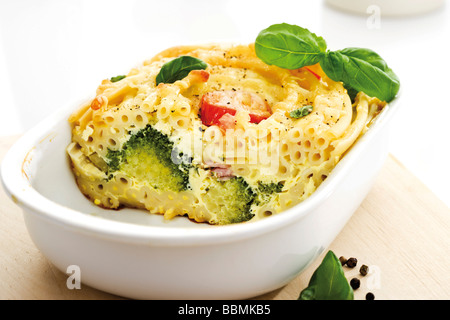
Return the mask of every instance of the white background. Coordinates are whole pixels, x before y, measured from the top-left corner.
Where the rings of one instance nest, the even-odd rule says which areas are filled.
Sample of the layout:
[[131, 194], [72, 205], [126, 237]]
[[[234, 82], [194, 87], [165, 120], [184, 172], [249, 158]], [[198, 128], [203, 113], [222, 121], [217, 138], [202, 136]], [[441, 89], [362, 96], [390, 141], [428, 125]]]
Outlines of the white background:
[[94, 93], [102, 79], [125, 73], [132, 67], [166, 47], [194, 42], [226, 41], [253, 42], [259, 31], [275, 23], [285, 22], [302, 26], [325, 38], [331, 50], [352, 46], [367, 47], [377, 51], [400, 77], [402, 85], [401, 110], [397, 113], [391, 135], [390, 152], [419, 178], [439, 197], [450, 206], [450, 83], [449, 79], [450, 65], [450, 9], [448, 3], [436, 11], [418, 16], [390, 17], [382, 14], [378, 25], [369, 24], [374, 18], [369, 14], [356, 15], [333, 9], [318, 0], [303, 1], [204, 0], [127, 0], [65, 0], [0, 0], [0, 137], [23, 133], [37, 122], [70, 100], [83, 98]]

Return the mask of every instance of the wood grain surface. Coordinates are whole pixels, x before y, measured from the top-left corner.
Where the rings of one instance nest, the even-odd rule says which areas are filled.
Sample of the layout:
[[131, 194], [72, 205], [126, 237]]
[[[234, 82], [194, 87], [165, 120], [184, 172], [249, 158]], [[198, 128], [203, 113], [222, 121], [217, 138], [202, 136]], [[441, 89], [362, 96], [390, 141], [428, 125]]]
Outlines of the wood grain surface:
[[[361, 281], [361, 287], [355, 291], [355, 300], [365, 299], [366, 292], [373, 292], [376, 300], [404, 300], [408, 299], [425, 300], [450, 300], [450, 209], [432, 193], [415, 177], [394, 158], [389, 156], [370, 193], [329, 248], [338, 256], [358, 258], [358, 266], [352, 269], [344, 267], [346, 278], [358, 277]], [[123, 299], [81, 284], [81, 289], [68, 289], [66, 285], [68, 275], [55, 268], [40, 252], [29, 237], [20, 208], [15, 205], [0, 186], [0, 299]], [[325, 252], [300, 275], [286, 286], [254, 299], [292, 300], [297, 298], [301, 290], [306, 287], [312, 274], [323, 258]], [[14, 141], [18, 137], [2, 137], [0, 141], [0, 161]], [[363, 263], [369, 266], [369, 274], [364, 276], [359, 275], [359, 268]]]

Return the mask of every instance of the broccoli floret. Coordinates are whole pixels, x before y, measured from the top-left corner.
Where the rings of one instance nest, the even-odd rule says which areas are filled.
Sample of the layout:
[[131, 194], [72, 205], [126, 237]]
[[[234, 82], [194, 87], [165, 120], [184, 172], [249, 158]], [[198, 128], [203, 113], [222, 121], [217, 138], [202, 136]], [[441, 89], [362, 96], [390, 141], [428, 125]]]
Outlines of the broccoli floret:
[[145, 181], [151, 184], [155, 188], [163, 190], [180, 191], [188, 189], [189, 185], [189, 170], [191, 166], [187, 161], [182, 161], [175, 149], [173, 144], [166, 135], [153, 128], [150, 124], [131, 136], [121, 149], [116, 151], [109, 150], [106, 157], [107, 161], [109, 174], [119, 171], [140, 181]]
[[[118, 172], [122, 173], [139, 181], [145, 181], [156, 189], [164, 191], [168, 190], [178, 192], [190, 189], [189, 180], [189, 175], [191, 168], [198, 171], [199, 168], [191, 164], [191, 159], [174, 148], [174, 144], [166, 135], [155, 129], [150, 124], [136, 133], [130, 133], [130, 137], [120, 150], [109, 150], [106, 156], [107, 172], [108, 180]], [[273, 194], [281, 192], [283, 183], [265, 183], [259, 182], [257, 186], [250, 186], [243, 177], [236, 177], [226, 180], [220, 180], [211, 176], [205, 189], [202, 199], [207, 208], [217, 217], [213, 223], [223, 225], [244, 222], [253, 218], [252, 205], [268, 201]]]
[[254, 215], [251, 211], [251, 206], [255, 198], [255, 194], [252, 189], [242, 177], [234, 177], [230, 179], [223, 181], [212, 179], [206, 195], [204, 196], [204, 200], [209, 206], [213, 206], [217, 215], [217, 223], [222, 225], [242, 222], [250, 220]]
[[257, 193], [257, 198], [255, 199], [255, 203], [260, 204], [265, 203], [269, 201], [273, 194], [278, 193], [282, 191], [284, 185], [282, 182], [274, 183], [275, 182], [269, 183], [264, 183], [260, 181], [258, 182]]
[[270, 195], [274, 193], [278, 193], [281, 192], [284, 185], [281, 182], [277, 183], [262, 183], [260, 180], [258, 183], [258, 191], [261, 193], [265, 194]]

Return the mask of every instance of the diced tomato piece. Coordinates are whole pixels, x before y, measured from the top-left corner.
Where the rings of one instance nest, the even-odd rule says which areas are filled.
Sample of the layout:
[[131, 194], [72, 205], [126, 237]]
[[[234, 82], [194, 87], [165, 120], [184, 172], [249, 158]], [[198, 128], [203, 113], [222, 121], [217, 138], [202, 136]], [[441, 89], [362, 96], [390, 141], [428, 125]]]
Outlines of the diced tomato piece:
[[226, 91], [215, 91], [204, 94], [202, 97], [200, 105], [202, 123], [207, 126], [216, 125], [220, 125], [220, 119], [226, 114], [235, 115], [237, 111], [241, 110], [248, 111], [250, 118], [250, 122], [254, 123], [258, 123], [265, 119], [269, 118], [271, 114], [270, 107], [267, 102], [258, 95], [254, 93], [245, 91], [237, 91], [230, 90]]

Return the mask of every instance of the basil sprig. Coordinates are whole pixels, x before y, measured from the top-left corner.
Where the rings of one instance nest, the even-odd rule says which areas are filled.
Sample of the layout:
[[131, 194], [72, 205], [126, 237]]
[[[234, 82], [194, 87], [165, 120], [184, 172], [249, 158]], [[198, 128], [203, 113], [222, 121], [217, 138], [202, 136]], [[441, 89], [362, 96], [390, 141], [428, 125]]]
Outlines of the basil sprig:
[[203, 70], [207, 68], [207, 64], [200, 59], [190, 56], [180, 56], [164, 64], [156, 77], [156, 86], [160, 83], [173, 83], [184, 78], [188, 75], [190, 71], [195, 70]]
[[328, 50], [325, 40], [304, 28], [284, 23], [270, 26], [260, 32], [255, 42], [255, 50], [258, 57], [267, 64], [287, 69], [295, 69], [319, 63], [327, 76], [334, 81], [342, 81], [349, 92], [362, 91], [368, 95], [376, 97], [383, 101], [389, 102], [394, 99], [399, 90], [400, 82], [396, 75], [379, 55], [370, 49], [360, 48], [347, 48], [342, 50], [332, 51]]
[[345, 276], [341, 263], [334, 253], [330, 250], [328, 251], [323, 260], [312, 276], [309, 282], [308, 287], [301, 291], [298, 300], [354, 300], [354, 294], [353, 290]]

